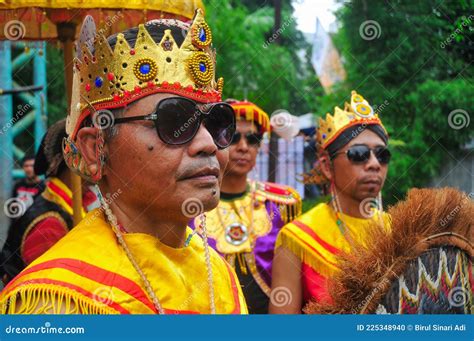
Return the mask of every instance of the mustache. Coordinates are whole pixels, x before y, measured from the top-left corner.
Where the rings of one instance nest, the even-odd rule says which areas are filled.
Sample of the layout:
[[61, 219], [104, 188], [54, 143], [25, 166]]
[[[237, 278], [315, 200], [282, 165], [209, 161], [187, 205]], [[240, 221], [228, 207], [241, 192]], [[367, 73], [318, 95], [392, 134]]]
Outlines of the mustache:
[[189, 166], [182, 170], [178, 170], [176, 176], [177, 180], [181, 180], [189, 178], [193, 176], [197, 173], [204, 169], [210, 169], [214, 168], [219, 170], [220, 177], [222, 174], [220, 165], [216, 157], [204, 157], [193, 160], [193, 164]]

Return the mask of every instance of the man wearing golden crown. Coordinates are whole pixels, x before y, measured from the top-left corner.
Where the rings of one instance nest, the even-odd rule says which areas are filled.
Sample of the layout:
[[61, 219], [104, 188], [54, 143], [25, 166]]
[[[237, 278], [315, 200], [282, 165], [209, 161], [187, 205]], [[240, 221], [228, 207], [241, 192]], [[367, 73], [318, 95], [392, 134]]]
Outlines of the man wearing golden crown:
[[336, 255], [341, 252], [350, 252], [352, 245], [363, 243], [368, 233], [367, 226], [376, 221], [379, 226], [389, 227], [388, 216], [382, 211], [381, 193], [391, 155], [387, 147], [388, 135], [380, 119], [366, 100], [353, 90], [350, 104], [346, 103], [344, 109], [335, 108], [334, 116], [327, 114], [326, 119], [320, 119], [317, 133], [318, 157], [317, 167], [307, 179], [320, 184], [324, 183], [328, 185], [331, 196], [330, 202], [319, 204], [294, 221], [284, 226], [278, 235], [273, 266], [272, 295], [282, 298], [271, 302], [270, 313], [301, 313], [303, 306], [311, 299], [318, 301], [328, 300], [327, 281], [337, 270]]
[[299, 195], [293, 188], [272, 183], [251, 180], [247, 177], [255, 166], [258, 152], [264, 133], [270, 131], [270, 121], [268, 115], [254, 103], [227, 99], [227, 103], [231, 104], [237, 120], [236, 131], [229, 150], [229, 162], [226, 168], [221, 188], [221, 198], [217, 208], [206, 214], [208, 226], [207, 234], [209, 238], [210, 245], [223, 255], [235, 270], [240, 281], [247, 304], [250, 313], [268, 314], [269, 299], [271, 291], [271, 270], [275, 243], [277, 235], [282, 226], [296, 218], [301, 212], [301, 200]]
[[0, 296], [2, 313], [72, 313], [115, 314], [246, 313], [247, 309], [236, 275], [229, 265], [207, 244], [205, 216], [201, 215], [200, 224], [203, 237], [196, 237], [185, 243], [192, 230], [187, 225], [190, 218], [217, 207], [219, 199], [219, 186], [228, 157], [228, 151], [235, 129], [235, 120], [232, 108], [221, 100], [223, 80], [215, 81], [215, 55], [211, 45], [212, 36], [201, 10], [197, 11], [191, 24], [169, 19], [153, 20], [107, 39], [95, 31], [95, 25], [86, 19], [79, 42], [78, 54], [74, 67], [73, 97], [66, 127], [68, 138], [64, 140], [63, 150], [67, 165], [84, 178], [97, 184], [102, 207], [89, 213], [71, 232], [10, 282]]

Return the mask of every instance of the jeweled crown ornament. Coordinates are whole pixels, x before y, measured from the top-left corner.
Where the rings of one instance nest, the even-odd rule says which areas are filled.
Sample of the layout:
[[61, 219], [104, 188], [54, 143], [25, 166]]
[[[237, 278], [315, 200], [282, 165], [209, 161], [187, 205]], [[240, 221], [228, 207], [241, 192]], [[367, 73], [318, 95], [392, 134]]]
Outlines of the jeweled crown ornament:
[[346, 102], [343, 110], [338, 107], [335, 107], [334, 115], [327, 113], [326, 115], [326, 119], [319, 118], [319, 127], [317, 130], [317, 142], [320, 148], [325, 149], [345, 130], [350, 127], [356, 125], [379, 125], [387, 132], [378, 115], [364, 98], [355, 91], [351, 91], [351, 103], [349, 104]]
[[[67, 120], [66, 131], [73, 141], [83, 120], [95, 110], [119, 108], [148, 95], [160, 92], [172, 93], [205, 103], [221, 101], [223, 79], [215, 80], [215, 53], [212, 47], [212, 34], [201, 9], [197, 9], [191, 24], [172, 19], [153, 20], [139, 26], [135, 46], [130, 46], [122, 33], [118, 33], [114, 49], [110, 45], [104, 35], [95, 32], [95, 25], [88, 24], [92, 28], [84, 35], [94, 38], [80, 40], [76, 57], [74, 62], [73, 93], [71, 101], [71, 109]], [[170, 29], [165, 29], [161, 42], [155, 42], [146, 28], [153, 25], [161, 25], [179, 28], [179, 34], [186, 35], [181, 45], [177, 44]]]

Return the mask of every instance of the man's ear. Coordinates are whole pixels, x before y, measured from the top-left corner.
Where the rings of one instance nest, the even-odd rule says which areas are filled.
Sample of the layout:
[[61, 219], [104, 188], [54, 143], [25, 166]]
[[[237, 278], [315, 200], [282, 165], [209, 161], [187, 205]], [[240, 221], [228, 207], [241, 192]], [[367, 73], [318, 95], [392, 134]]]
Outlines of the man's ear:
[[86, 164], [90, 174], [95, 174], [99, 171], [100, 163], [97, 153], [98, 133], [98, 128], [92, 127], [82, 127], [77, 133], [76, 144]]
[[326, 152], [322, 154], [318, 160], [321, 166], [320, 169], [323, 174], [327, 179], [331, 181], [333, 179], [332, 168], [332, 164], [329, 156]]

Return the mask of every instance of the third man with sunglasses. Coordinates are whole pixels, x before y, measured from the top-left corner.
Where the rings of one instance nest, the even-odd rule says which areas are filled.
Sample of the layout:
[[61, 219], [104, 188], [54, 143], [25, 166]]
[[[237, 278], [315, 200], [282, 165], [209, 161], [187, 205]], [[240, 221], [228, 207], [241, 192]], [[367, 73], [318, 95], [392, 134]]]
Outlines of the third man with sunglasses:
[[317, 134], [318, 162], [306, 181], [323, 185], [332, 196], [328, 203], [320, 203], [291, 223], [282, 228], [276, 243], [272, 287], [273, 291], [285, 289], [290, 297], [284, 304], [273, 304], [270, 308], [270, 313], [282, 313], [299, 314], [310, 299], [323, 303], [328, 301], [328, 289], [326, 282], [337, 270], [336, 255], [341, 252], [350, 252], [352, 243], [364, 243], [368, 230], [368, 225], [375, 222], [384, 228], [389, 228], [388, 217], [382, 210], [381, 192], [386, 176], [391, 154], [387, 148], [388, 135], [380, 119], [366, 100], [354, 91], [351, 95], [351, 104], [345, 103], [344, 110], [336, 106], [334, 115], [327, 114], [326, 119], [320, 119]]
[[256, 159], [264, 132], [270, 131], [270, 124], [268, 116], [263, 110], [253, 103], [246, 101], [238, 101], [230, 99], [226, 101], [232, 106], [236, 119], [236, 132], [229, 148], [229, 160], [224, 175], [221, 187], [221, 195], [218, 207], [212, 211], [207, 213], [208, 233], [210, 245], [223, 255], [235, 270], [241, 284], [250, 314], [263, 314], [268, 312], [269, 299], [271, 292], [271, 269], [276, 237], [282, 226], [297, 217], [301, 212], [301, 200], [298, 193], [293, 188], [272, 183], [256, 181], [252, 181], [247, 177], [256, 164]]

